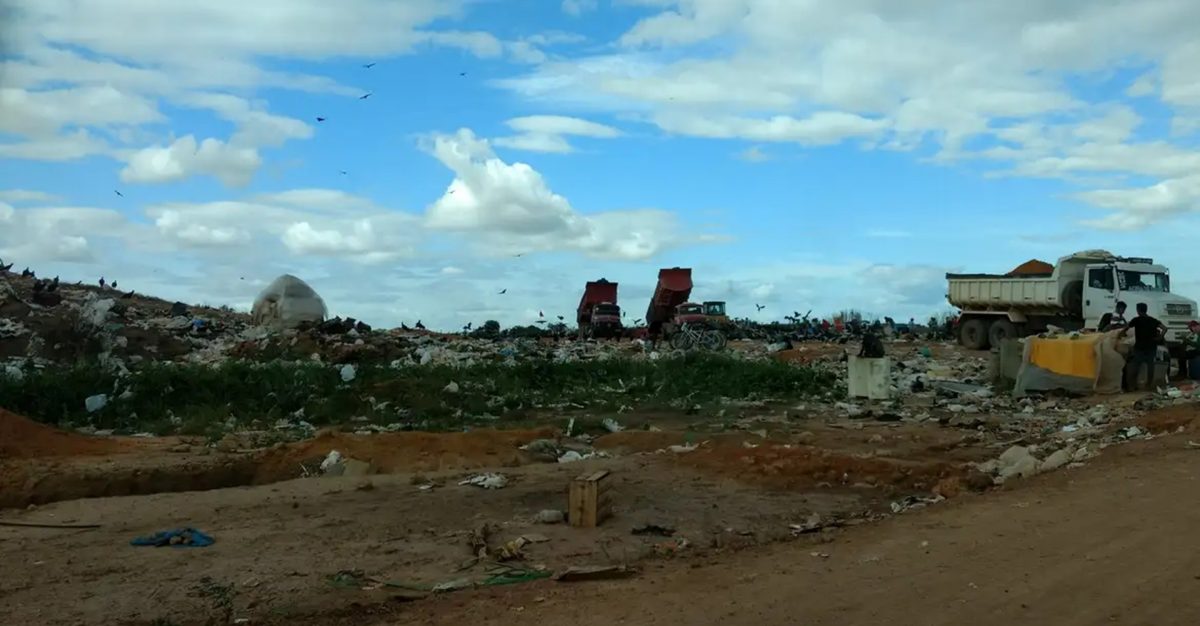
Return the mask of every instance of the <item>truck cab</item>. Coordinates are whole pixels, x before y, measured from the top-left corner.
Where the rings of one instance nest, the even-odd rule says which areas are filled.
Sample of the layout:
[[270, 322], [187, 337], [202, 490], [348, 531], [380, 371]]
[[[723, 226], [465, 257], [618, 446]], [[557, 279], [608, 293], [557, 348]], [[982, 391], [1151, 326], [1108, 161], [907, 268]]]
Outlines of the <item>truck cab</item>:
[[729, 320], [726, 311], [726, 303], [723, 301], [705, 301], [703, 304], [704, 314], [709, 322], [719, 325], [725, 325]]
[[1085, 269], [1082, 304], [1085, 328], [1097, 329], [1103, 316], [1114, 311], [1118, 301], [1125, 302], [1128, 308], [1125, 318], [1130, 319], [1135, 316], [1138, 303], [1146, 303], [1150, 315], [1160, 320], [1168, 329], [1166, 340], [1168, 344], [1178, 344], [1187, 332], [1187, 324], [1196, 317], [1196, 307], [1193, 301], [1171, 293], [1169, 271], [1165, 266], [1155, 265], [1147, 259], [1121, 259], [1114, 262], [1088, 264]]

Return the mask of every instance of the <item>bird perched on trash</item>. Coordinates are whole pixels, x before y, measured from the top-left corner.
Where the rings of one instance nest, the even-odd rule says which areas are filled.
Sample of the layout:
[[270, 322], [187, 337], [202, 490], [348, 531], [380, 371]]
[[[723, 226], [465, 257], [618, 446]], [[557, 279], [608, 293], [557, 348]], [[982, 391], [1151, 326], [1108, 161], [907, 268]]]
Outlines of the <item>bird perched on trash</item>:
[[415, 328], [421, 330], [425, 330], [426, 328], [421, 321], [422, 320], [418, 320], [415, 325]]
[[10, 264], [4, 265], [2, 260], [0, 260], [0, 274], [4, 274], [9, 272], [13, 265], [10, 261]]
[[121, 299], [131, 299], [135, 294], [134, 289], [129, 292], [121, 295]]
[[35, 272], [31, 271], [27, 266], [22, 272], [21, 276], [24, 278], [36, 278]]
[[55, 292], [59, 286], [60, 282], [59, 276], [55, 276], [47, 287], [47, 292]]
[[39, 280], [35, 280], [33, 287], [33, 293], [37, 294], [38, 293], [42, 293], [45, 289], [46, 285], [45, 281]]
[[111, 282], [110, 287], [115, 290], [118, 288], [118, 284], [115, 280]]
[[764, 309], [765, 307], [765, 305], [757, 304], [755, 304], [757, 311], [760, 311]]
[[101, 277], [98, 282], [99, 286], [102, 288], [104, 288], [106, 284], [105, 278]]
[[404, 323], [402, 322], [401, 326], [402, 330], [410, 330], [408, 326]]

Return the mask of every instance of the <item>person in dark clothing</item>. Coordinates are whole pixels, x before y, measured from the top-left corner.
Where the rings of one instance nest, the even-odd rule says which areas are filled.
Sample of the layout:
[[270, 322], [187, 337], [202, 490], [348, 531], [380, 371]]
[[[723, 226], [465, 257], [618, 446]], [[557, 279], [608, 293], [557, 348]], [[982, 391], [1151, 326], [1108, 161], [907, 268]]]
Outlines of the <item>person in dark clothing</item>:
[[1153, 383], [1156, 358], [1159, 346], [1167, 328], [1158, 320], [1148, 314], [1148, 306], [1144, 303], [1137, 303], [1137, 310], [1138, 315], [1121, 330], [1120, 337], [1124, 338], [1131, 329], [1134, 333], [1135, 341], [1129, 361], [1130, 371], [1126, 372], [1130, 377], [1130, 389], [1136, 387], [1140, 378], [1142, 366], [1145, 365], [1148, 369], [1147, 380]]
[[1191, 321], [1188, 326], [1189, 333], [1183, 338], [1183, 353], [1180, 359], [1179, 376], [1184, 379], [1195, 378], [1198, 373], [1191, 371], [1191, 362], [1200, 356], [1200, 321]]

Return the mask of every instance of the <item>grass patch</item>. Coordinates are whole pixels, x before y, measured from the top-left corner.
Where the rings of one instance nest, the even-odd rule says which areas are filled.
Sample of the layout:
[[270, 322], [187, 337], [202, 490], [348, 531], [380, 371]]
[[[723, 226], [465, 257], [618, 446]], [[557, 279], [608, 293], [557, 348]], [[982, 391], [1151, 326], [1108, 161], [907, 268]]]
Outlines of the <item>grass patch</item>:
[[[795, 398], [841, 394], [834, 375], [822, 369], [801, 368], [770, 361], [747, 361], [716, 354], [694, 354], [655, 361], [626, 359], [595, 360], [561, 363], [542, 360], [521, 361], [514, 365], [484, 363], [463, 367], [440, 365], [392, 367], [384, 365], [361, 365], [352, 381], [344, 383], [337, 366], [307, 363], [228, 361], [218, 365], [155, 363], [137, 369], [123, 377], [95, 365], [28, 371], [22, 380], [0, 379], [0, 405], [43, 422], [110, 429], [210, 436], [240, 427], [268, 427], [281, 419], [303, 419], [316, 426], [333, 425], [352, 421], [402, 425], [409, 429], [434, 430], [455, 429], [525, 415], [534, 410], [550, 408], [615, 411], [621, 406], [680, 409], [713, 403], [722, 399]], [[109, 405], [90, 415], [84, 407], [86, 397], [103, 393], [109, 395]], [[445, 391], [452, 382], [459, 391]]]

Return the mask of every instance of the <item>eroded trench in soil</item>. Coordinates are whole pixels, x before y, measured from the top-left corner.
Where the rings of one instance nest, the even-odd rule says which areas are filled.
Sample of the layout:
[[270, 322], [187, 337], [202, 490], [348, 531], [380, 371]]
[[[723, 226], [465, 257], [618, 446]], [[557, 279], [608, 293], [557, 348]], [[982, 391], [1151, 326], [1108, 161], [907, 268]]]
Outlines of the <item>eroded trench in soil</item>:
[[[325, 432], [309, 440], [257, 449], [222, 451], [200, 445], [190, 445], [177, 438], [102, 438], [61, 431], [0, 410], [0, 508], [22, 507], [72, 499], [194, 491], [269, 484], [298, 478], [316, 471], [322, 459], [332, 450], [368, 464], [370, 474], [418, 473], [513, 468], [540, 462], [519, 447], [534, 440], [556, 437], [556, 429], [498, 430], [483, 429], [457, 433], [402, 432], [365, 435]], [[907, 493], [957, 490], [966, 473], [961, 458], [912, 458], [911, 454], [892, 457], [776, 442], [752, 443], [744, 432], [710, 436], [698, 449], [684, 454], [650, 455], [705, 474], [732, 479], [749, 486], [773, 489], [848, 487], [869, 488], [885, 498]], [[686, 441], [683, 432], [622, 432], [596, 439], [595, 447], [618, 457], [659, 451]]]

